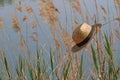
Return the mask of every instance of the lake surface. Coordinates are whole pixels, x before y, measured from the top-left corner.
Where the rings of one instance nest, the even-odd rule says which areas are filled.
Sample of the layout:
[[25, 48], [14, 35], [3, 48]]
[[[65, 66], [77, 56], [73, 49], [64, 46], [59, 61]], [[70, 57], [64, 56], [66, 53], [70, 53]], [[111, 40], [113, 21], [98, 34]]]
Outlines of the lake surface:
[[[7, 57], [11, 64], [11, 58], [15, 58], [14, 57], [15, 54], [10, 54], [12, 53], [16, 53], [16, 55], [22, 54], [21, 53], [19, 49], [19, 43], [20, 45], [19, 38], [19, 33], [17, 33], [13, 30], [12, 26], [11, 15], [13, 13], [17, 14], [17, 16], [19, 20], [21, 28], [23, 32], [23, 36], [25, 40], [27, 40], [29, 47], [30, 50], [33, 55], [36, 51], [36, 46], [37, 46], [33, 40], [29, 38], [33, 32], [38, 31], [39, 36], [38, 39], [39, 43], [38, 44], [39, 46], [43, 46], [47, 44], [44, 44], [47, 42], [46, 37], [44, 37], [45, 34], [48, 38], [50, 36], [51, 32], [47, 24], [43, 21], [39, 15], [38, 7], [39, 3], [38, 5], [39, 0], [22, 0], [22, 4], [24, 7], [24, 4], [28, 4], [33, 8], [34, 16], [36, 17], [40, 24], [42, 29], [37, 30], [39, 29], [37, 28], [33, 29], [30, 27], [31, 25], [30, 23], [33, 19], [32, 15], [26, 14], [25, 10], [21, 13], [15, 9], [14, 4], [19, 2], [15, 0], [0, 0], [0, 15], [1, 17], [2, 15], [5, 26], [5, 28], [4, 29], [0, 29], [0, 47], [4, 50], [6, 51]], [[55, 6], [59, 9], [60, 12], [61, 13], [57, 14], [59, 18], [61, 24], [72, 36], [73, 29], [72, 25], [72, 21], [71, 20], [75, 17], [77, 18], [78, 24], [80, 24], [84, 22], [79, 14], [75, 12], [75, 13], [71, 13], [71, 9], [70, 4], [67, 0], [64, 0], [65, 2], [65, 6], [63, 4], [63, 0], [55, 0], [54, 1]], [[108, 6], [107, 0], [98, 0], [97, 4], [98, 3], [99, 3], [104, 6], [107, 12], [106, 19], [107, 22], [113, 18], [117, 18], [115, 17], [120, 16], [120, 11], [117, 12], [119, 13], [116, 13], [116, 9], [114, 5], [114, 1], [113, 0], [109, 0], [109, 4]], [[86, 18], [86, 13], [87, 13], [93, 18], [89, 18], [89, 22], [91, 25], [94, 24], [94, 16], [96, 12], [95, 6], [92, 5], [95, 5], [92, 0], [85, 0], [85, 2], [87, 6], [87, 11], [84, 4], [81, 4], [81, 5], [83, 12], [84, 16], [83, 14], [84, 20]], [[115, 54], [115, 61], [120, 61], [120, 45], [119, 41], [116, 36], [114, 40], [114, 46], [115, 46], [114, 50]], [[114, 21], [109, 24], [105, 25], [102, 29], [103, 33], [104, 32], [108, 31], [106, 32], [112, 31], [109, 29], [119, 29], [120, 27], [119, 23], [116, 21]], [[84, 54], [84, 66], [87, 67], [91, 66], [92, 68], [92, 64], [86, 62], [91, 60], [91, 59], [89, 54]], [[98, 8], [99, 20], [96, 21], [100, 23], [105, 23], [102, 16], [102, 12], [99, 6]], [[29, 21], [28, 23], [23, 23], [22, 20], [22, 16], [24, 16], [26, 15]], [[54, 48], [54, 46], [53, 42], [51, 38], [49, 38], [50, 43], [53, 48]], [[48, 54], [44, 54], [44, 56], [47, 60], [48, 59], [50, 58], [46, 55]], [[87, 53], [87, 49], [85, 49], [81, 52]], [[46, 49], [49, 50], [49, 46], [46, 46]], [[64, 51], [65, 46], [63, 46], [62, 48]], [[29, 55], [23, 54], [27, 57]], [[84, 1], [80, 0], [81, 3]], [[67, 25], [66, 22], [66, 17], [67, 19]], [[65, 8], [66, 6], [66, 11], [65, 13]], [[107, 10], [108, 8], [109, 6], [109, 10]], [[68, 25], [67, 26], [67, 27], [64, 26]], [[90, 45], [91, 44], [87, 45], [90, 46]], [[115, 31], [114, 34], [115, 36]], [[15, 63], [14, 59], [13, 60]], [[86, 71], [85, 74], [87, 73]], [[72, 11], [74, 12], [74, 10]], [[43, 34], [44, 32], [44, 36]], [[12, 69], [12, 66], [11, 67]], [[88, 69], [89, 71], [89, 68]]]

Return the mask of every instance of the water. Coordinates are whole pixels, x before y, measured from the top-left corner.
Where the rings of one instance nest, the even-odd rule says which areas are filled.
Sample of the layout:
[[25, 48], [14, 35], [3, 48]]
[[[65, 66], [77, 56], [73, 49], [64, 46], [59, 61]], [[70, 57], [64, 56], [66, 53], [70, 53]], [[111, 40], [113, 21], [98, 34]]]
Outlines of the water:
[[[22, 28], [24, 38], [26, 39], [34, 32], [38, 30], [38, 28], [32, 29], [30, 23], [31, 20], [32, 22], [32, 16], [25, 13], [25, 11], [22, 12], [24, 13], [21, 13], [15, 9], [13, 5], [15, 1], [13, 0], [0, 0], [0, 16], [2, 16], [4, 21], [5, 27], [5, 29], [0, 30], [0, 46], [3, 49], [7, 48], [7, 52], [10, 53], [14, 53], [12, 49], [14, 49], [17, 55], [21, 54], [19, 48], [19, 33], [17, 33], [13, 30], [11, 22], [11, 18], [10, 14], [12, 13], [16, 13], [21, 24], [21, 30]], [[71, 12], [70, 4], [66, 1], [64, 0], [66, 5], [65, 5], [67, 14], [66, 12], [65, 14], [65, 10], [64, 5], [62, 0], [54, 0], [55, 6], [59, 9], [60, 13], [58, 14], [57, 14], [62, 25], [62, 26], [66, 26], [66, 14], [67, 16], [67, 26], [70, 28], [65, 28], [71, 35], [72, 33], [72, 21], [71, 21], [74, 17], [75, 14], [77, 15], [78, 24], [82, 24], [80, 23], [84, 22], [79, 14], [75, 12], [76, 13], [72, 13]], [[34, 14], [38, 20], [41, 26], [42, 26], [42, 30], [39, 29], [38, 34], [40, 34], [39, 37], [40, 35], [39, 39], [38, 39], [40, 43], [37, 45], [41, 46], [45, 45], [46, 41], [46, 39], [43, 34], [43, 32], [49, 37], [51, 32], [50, 32], [49, 28], [45, 22], [43, 21], [39, 15], [38, 6], [38, 0], [22, 0], [23, 2], [23, 4], [29, 4], [33, 8]], [[90, 16], [91, 16], [89, 20], [90, 24], [94, 24], [94, 22], [93, 18], [96, 13], [96, 9], [92, 0], [86, 0], [85, 2], [89, 4], [87, 4], [88, 12], [86, 9], [85, 5], [83, 4], [81, 4], [83, 11], [82, 11], [84, 15], [82, 16], [85, 18], [87, 12]], [[110, 10], [108, 11], [107, 12], [107, 22], [110, 19], [114, 18], [112, 17], [116, 17], [119, 15], [116, 13], [116, 9], [115, 9], [113, 0], [110, 0], [109, 3]], [[120, 46], [116, 37], [114, 43], [116, 52], [115, 50], [115, 61], [116, 61], [120, 60], [120, 55], [118, 49], [119, 51]], [[36, 46], [37, 46], [33, 40], [29, 39], [28, 42], [29, 48], [32, 54], [33, 52], [33, 55], [36, 51]], [[90, 64], [86, 63], [87, 62], [91, 60], [90, 56], [88, 55], [86, 49], [82, 50], [87, 54], [84, 54], [84, 66], [91, 66], [92, 68], [92, 64], [88, 63]], [[102, 13], [100, 8], [99, 7], [98, 13], [100, 17], [99, 18], [98, 22], [103, 23], [104, 23], [104, 21], [102, 17]], [[119, 26], [118, 22], [114, 21], [115, 22], [111, 22], [112, 29], [115, 28], [113, 29], [119, 28]], [[23, 15], [27, 15], [29, 22], [27, 24], [22, 22], [22, 16], [25, 16]], [[104, 1], [98, 0], [98, 3], [101, 3], [107, 10], [107, 1]], [[15, 57], [14, 54], [8, 54], [7, 56], [9, 63], [11, 62], [11, 58], [13, 58]], [[103, 27], [102, 30], [104, 32], [109, 31], [108, 28], [110, 28], [109, 25], [104, 25], [108, 27]], [[55, 47], [51, 38], [50, 39], [51, 46]], [[6, 35], [7, 33], [13, 43], [11, 43], [7, 36]], [[45, 56], [48, 60], [49, 59], [47, 55], [44, 54], [44, 58]], [[28, 27], [28, 33], [26, 34], [27, 29], [26, 26]], [[90, 70], [90, 67], [86, 70], [86, 71]], [[48, 46], [47, 48], [46, 46], [47, 50], [49, 50]], [[12, 68], [13, 66], [11, 65], [10, 67]], [[83, 3], [83, 1], [80, 2]], [[13, 47], [10, 46], [13, 45]], [[14, 58], [13, 61], [15, 61]], [[87, 72], [84, 73], [87, 74]], [[62, 48], [64, 48], [63, 46]], [[114, 26], [115, 25], [117, 26]]]

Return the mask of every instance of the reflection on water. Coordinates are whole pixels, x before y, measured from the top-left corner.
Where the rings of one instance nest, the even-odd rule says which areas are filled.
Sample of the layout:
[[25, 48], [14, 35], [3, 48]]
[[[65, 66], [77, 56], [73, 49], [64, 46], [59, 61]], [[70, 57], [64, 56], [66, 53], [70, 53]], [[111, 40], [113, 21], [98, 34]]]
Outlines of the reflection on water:
[[0, 7], [2, 7], [6, 4], [12, 4], [14, 0], [0, 0]]

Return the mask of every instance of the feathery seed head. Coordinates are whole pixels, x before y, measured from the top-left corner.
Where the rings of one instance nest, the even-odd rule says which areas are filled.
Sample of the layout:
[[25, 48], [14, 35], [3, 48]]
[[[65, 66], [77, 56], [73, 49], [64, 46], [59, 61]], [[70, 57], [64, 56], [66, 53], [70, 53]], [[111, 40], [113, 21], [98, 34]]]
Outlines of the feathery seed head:
[[23, 11], [22, 6], [18, 4], [14, 4], [14, 6], [18, 11], [22, 12]]
[[15, 31], [16, 32], [20, 31], [20, 29], [18, 19], [16, 15], [15, 14], [11, 14], [12, 22], [13, 28]]
[[25, 5], [26, 11], [28, 14], [33, 12], [33, 10], [31, 6], [27, 4]]

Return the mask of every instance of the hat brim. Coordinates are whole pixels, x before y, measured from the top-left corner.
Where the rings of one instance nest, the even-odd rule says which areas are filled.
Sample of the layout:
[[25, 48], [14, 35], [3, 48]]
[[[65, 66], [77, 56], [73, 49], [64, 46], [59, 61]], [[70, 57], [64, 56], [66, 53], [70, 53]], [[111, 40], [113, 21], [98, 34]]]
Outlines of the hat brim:
[[77, 52], [86, 46], [88, 43], [92, 38], [93, 36], [94, 38], [95, 31], [96, 33], [95, 26], [93, 24], [91, 31], [87, 37], [80, 43], [77, 44], [72, 47], [71, 51], [73, 52]]

